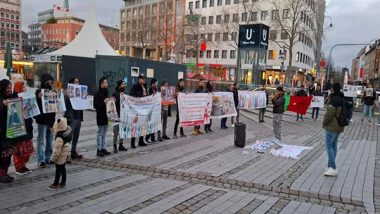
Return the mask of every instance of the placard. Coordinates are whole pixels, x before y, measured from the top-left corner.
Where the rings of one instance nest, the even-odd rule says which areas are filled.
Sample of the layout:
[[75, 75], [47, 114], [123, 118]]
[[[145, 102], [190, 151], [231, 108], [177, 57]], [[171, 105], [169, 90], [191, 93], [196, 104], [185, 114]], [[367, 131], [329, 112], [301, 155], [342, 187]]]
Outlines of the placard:
[[238, 108], [241, 109], [255, 109], [266, 108], [267, 98], [266, 93], [263, 91], [238, 91], [239, 103]]
[[178, 96], [178, 104], [180, 123], [180, 127], [188, 127], [202, 125], [210, 123], [211, 109], [212, 103], [212, 94], [204, 93], [191, 93], [187, 94], [181, 93]]
[[312, 102], [311, 103], [311, 107], [314, 108], [324, 108], [324, 102], [325, 100], [323, 96], [313, 96]]
[[51, 113], [62, 112], [66, 111], [66, 106], [65, 106], [63, 90], [62, 89], [56, 90], [41, 89], [42, 97], [42, 103], [43, 113]]
[[374, 96], [374, 92], [373, 88], [367, 88], [365, 89], [366, 95], [365, 93], [366, 97], [373, 97]]
[[162, 105], [175, 105], [176, 103], [175, 94], [176, 90], [176, 86], [170, 86], [165, 89], [165, 93], [164, 94], [162, 90], [160, 91], [163, 93], [162, 97]]
[[212, 94], [212, 106], [211, 117], [214, 118], [223, 118], [228, 117], [237, 116], [237, 112], [235, 106], [234, 100], [232, 92], [217, 92]]
[[119, 120], [119, 119], [117, 111], [115, 101], [117, 100], [114, 98], [107, 98], [105, 99], [106, 105], [106, 111], [108, 120], [108, 124], [110, 125], [114, 125], [118, 124]]
[[86, 110], [90, 108], [89, 103], [90, 103], [88, 99], [88, 87], [84, 85], [82, 85], [68, 84], [67, 91], [68, 96], [69, 96], [72, 107], [76, 110]]
[[121, 95], [120, 98], [121, 99], [120, 122], [119, 128], [120, 130], [120, 138], [124, 139], [129, 138], [135, 138], [148, 135], [154, 133], [162, 129], [161, 120], [161, 93], [157, 93], [153, 95], [140, 98], [137, 98], [126, 95]]
[[348, 85], [344, 85], [343, 88], [343, 92], [345, 97], [351, 97], [355, 98], [360, 94], [362, 93], [363, 87], [364, 86]]
[[148, 68], [147, 71], [147, 78], [154, 78], [154, 69], [152, 69]]
[[185, 78], [184, 77], [184, 72], [178, 72], [178, 80], [181, 79]]
[[27, 134], [25, 126], [25, 121], [23, 116], [22, 103], [22, 98], [20, 97], [21, 98], [10, 99], [8, 104], [7, 113], [7, 120], [6, 137], [10, 139], [12, 139], [23, 136]]
[[23, 98], [22, 106], [24, 119], [27, 119], [38, 115], [41, 114], [41, 113], [38, 107], [35, 94], [36, 88], [27, 88], [26, 92], [22, 93], [19, 93], [18, 96]]

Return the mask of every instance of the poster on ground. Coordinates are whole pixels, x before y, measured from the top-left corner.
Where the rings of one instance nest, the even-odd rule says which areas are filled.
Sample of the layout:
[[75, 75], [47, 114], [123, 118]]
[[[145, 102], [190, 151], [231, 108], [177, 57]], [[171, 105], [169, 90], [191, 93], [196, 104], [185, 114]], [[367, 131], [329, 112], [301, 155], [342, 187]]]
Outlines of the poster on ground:
[[239, 99], [239, 103], [238, 108], [241, 109], [255, 109], [266, 108], [267, 98], [267, 97], [264, 91], [239, 91], [238, 94]]
[[76, 110], [86, 110], [90, 108], [89, 104], [88, 95], [88, 87], [84, 85], [82, 85], [68, 84], [67, 91], [68, 96], [69, 96], [72, 107]]
[[38, 107], [35, 94], [36, 88], [27, 88], [26, 92], [22, 93], [19, 93], [18, 96], [23, 98], [22, 106], [24, 119], [27, 119], [38, 115], [41, 114], [41, 113]]
[[210, 123], [211, 109], [212, 101], [212, 94], [204, 93], [192, 93], [186, 94], [181, 92], [178, 97], [178, 104], [180, 123], [180, 127], [188, 127], [202, 125]]
[[175, 94], [176, 90], [176, 86], [168, 86], [166, 90], [165, 95], [162, 96], [162, 105], [175, 105], [176, 103]]
[[66, 106], [65, 106], [63, 90], [60, 89], [56, 90], [43, 89], [41, 90], [42, 96], [42, 103], [43, 113], [51, 113], [62, 112], [66, 111]]
[[16, 138], [19, 137], [26, 135], [25, 121], [23, 115], [22, 102], [22, 98], [20, 97], [21, 98], [10, 99], [8, 104], [7, 115], [7, 120], [6, 137], [10, 139]]
[[343, 92], [345, 97], [351, 97], [355, 98], [360, 94], [362, 93], [363, 87], [364, 86], [348, 85], [344, 85], [343, 88]]
[[127, 95], [121, 95], [120, 112], [120, 123], [119, 127], [120, 131], [120, 138], [126, 139], [127, 138], [136, 138], [141, 136], [145, 136], [156, 132], [160, 130], [162, 126], [161, 123], [161, 95], [162, 94], [158, 93], [153, 95], [145, 97], [139, 98], [132, 97]]
[[212, 94], [212, 103], [211, 118], [223, 118], [228, 117], [237, 116], [237, 112], [236, 110], [232, 92], [217, 92]]
[[108, 124], [111, 125], [116, 125], [118, 123], [119, 119], [117, 111], [115, 101], [116, 103], [116, 99], [114, 98], [107, 98], [106, 100], [105, 98], [106, 106], [106, 111], [108, 120]]
[[278, 149], [271, 149], [270, 154], [271, 154], [275, 156], [279, 156], [287, 158], [296, 159], [296, 160], [299, 159], [299, 155], [304, 151], [313, 149], [313, 147], [309, 147], [293, 145], [279, 144], [278, 145], [282, 148]]
[[324, 108], [324, 102], [325, 100], [323, 96], [314, 96], [312, 99], [311, 103], [311, 107], [314, 108]]

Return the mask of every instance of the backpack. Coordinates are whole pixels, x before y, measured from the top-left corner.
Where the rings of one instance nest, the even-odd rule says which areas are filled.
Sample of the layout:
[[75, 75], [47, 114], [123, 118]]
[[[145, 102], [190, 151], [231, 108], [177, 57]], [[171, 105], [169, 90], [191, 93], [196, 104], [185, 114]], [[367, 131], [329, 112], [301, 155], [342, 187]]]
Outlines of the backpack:
[[337, 121], [339, 125], [339, 126], [343, 127], [348, 126], [352, 116], [351, 108], [349, 107], [349, 103], [344, 99], [342, 99], [342, 105], [340, 114], [338, 118], [337, 117]]

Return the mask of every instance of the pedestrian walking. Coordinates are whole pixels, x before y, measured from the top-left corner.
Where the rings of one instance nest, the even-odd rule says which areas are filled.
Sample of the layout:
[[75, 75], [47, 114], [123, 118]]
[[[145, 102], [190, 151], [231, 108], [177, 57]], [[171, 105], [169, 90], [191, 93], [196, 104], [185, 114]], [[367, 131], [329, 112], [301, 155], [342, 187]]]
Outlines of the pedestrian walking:
[[[70, 99], [68, 92], [69, 93], [73, 93], [68, 91], [67, 92], [65, 96], [65, 100], [66, 110], [64, 116], [67, 120], [68, 125], [70, 126], [72, 131], [73, 137], [71, 145], [71, 156], [69, 156], [73, 159], [79, 159], [83, 158], [83, 156], [77, 152], [77, 146], [80, 134], [82, 122], [83, 122], [83, 111], [81, 110], [77, 110], [73, 109]], [[73, 78], [69, 80], [69, 83], [72, 84], [79, 85], [79, 79], [77, 78]]]
[[[179, 114], [180, 114], [178, 106], [178, 97], [179, 93], [185, 93], [185, 81], [184, 79], [180, 79], [178, 82], [176, 89], [175, 95], [177, 106], [177, 111], [175, 124], [174, 129], [173, 138], [176, 139], [178, 138], [177, 133], [179, 122]], [[180, 127], [180, 137], [186, 137], [186, 134], [185, 136], [183, 127]]]
[[[162, 105], [161, 115], [162, 127], [162, 131], [159, 131], [159, 138], [163, 139], [164, 140], [170, 140], [170, 137], [168, 137], [166, 131], [167, 127], [167, 123], [169, 106], [167, 105]], [[166, 96], [167, 96], [168, 85], [168, 81], [167, 80], [163, 80], [163, 81], [160, 88], [161, 92], [161, 96], [162, 98]]]
[[[205, 90], [204, 80], [202, 79], [200, 79], [198, 83], [198, 87], [195, 91], [194, 93], [207, 93], [206, 88]], [[200, 126], [195, 126], [193, 131], [193, 135], [197, 135], [204, 134], [200, 129]]]
[[[158, 91], [158, 83], [157, 79], [153, 78], [152, 77], [150, 84], [150, 89], [149, 87], [148, 93], [149, 95], [153, 95], [157, 93]], [[156, 142], [155, 133], [153, 133], [146, 136], [146, 142], [148, 143], [152, 143]], [[163, 141], [161, 137], [160, 131], [158, 131], [157, 136], [157, 140], [161, 142]], [[149, 141], [150, 138], [150, 142]]]
[[[117, 83], [115, 90], [115, 91], [112, 95], [115, 99], [116, 100], [115, 103], [117, 111], [118, 116], [120, 119], [120, 97], [124, 95], [127, 84], [122, 80], [118, 80]], [[123, 147], [124, 139], [119, 136], [119, 124], [117, 124], [113, 126], [113, 149], [114, 153], [118, 153], [118, 149], [120, 151], [127, 151], [127, 148]], [[119, 143], [118, 143], [118, 139], [119, 139]], [[119, 144], [119, 146], [117, 145], [118, 144]]]
[[46, 164], [52, 164], [50, 158], [52, 153], [52, 149], [53, 133], [52, 128], [54, 124], [56, 113], [43, 113], [42, 100], [42, 95], [41, 90], [43, 89], [52, 90], [53, 83], [54, 79], [50, 74], [43, 73], [40, 78], [41, 85], [40, 89], [36, 90], [36, 100], [41, 114], [35, 117], [36, 122], [38, 131], [37, 140], [37, 157], [38, 165], [42, 168], [46, 167]]
[[53, 154], [51, 160], [56, 165], [55, 177], [54, 182], [47, 188], [50, 190], [56, 190], [60, 188], [64, 188], [66, 185], [66, 169], [65, 165], [68, 158], [70, 147], [69, 149], [69, 144], [72, 139], [72, 132], [71, 128], [67, 124], [67, 118], [59, 118], [54, 124], [54, 132], [56, 133], [55, 140], [53, 147]]
[[[260, 108], [259, 111], [259, 122], [261, 123], [265, 122], [264, 119], [265, 117], [266, 107], [264, 108]], [[263, 84], [260, 90], [261, 91], [263, 91], [265, 93], [266, 97], [266, 104], [268, 107], [269, 101], [269, 97], [267, 89], [266, 91], [266, 86], [264, 85]]]
[[331, 89], [330, 102], [325, 114], [323, 122], [323, 127], [326, 131], [325, 137], [325, 141], [328, 159], [328, 169], [324, 173], [325, 176], [336, 176], [338, 173], [336, 165], [337, 147], [338, 140], [340, 133], [344, 132], [344, 127], [339, 125], [338, 120], [341, 114], [342, 108], [344, 101], [343, 102], [344, 97], [343, 93], [340, 91], [342, 86], [338, 83], [334, 83]]
[[[373, 86], [369, 84], [367, 88], [364, 91], [363, 97], [362, 99], [364, 106], [363, 105], [364, 109], [363, 110], [361, 122], [365, 122], [363, 121], [367, 118], [368, 119], [368, 123], [371, 123], [371, 119], [373, 115], [373, 109], [374, 103], [376, 99], [375, 90], [371, 87]], [[372, 90], [372, 94], [369, 93], [370, 90]]]
[[110, 152], [107, 151], [106, 146], [106, 140], [105, 140], [108, 127], [107, 109], [106, 104], [106, 98], [108, 98], [108, 80], [104, 77], [102, 77], [99, 81], [99, 89], [94, 96], [94, 107], [96, 111], [96, 119], [98, 128], [97, 135], [97, 156], [102, 157], [106, 155], [110, 155]]
[[[312, 112], [312, 119], [314, 119], [316, 121], [318, 119], [319, 113], [320, 108], [318, 107], [313, 107]], [[312, 94], [310, 95], [315, 96], [323, 96], [321, 89], [321, 86], [318, 85], [316, 89], [312, 91]]]
[[[145, 85], [145, 76], [141, 74], [138, 76], [138, 80], [137, 84], [133, 85], [133, 86], [130, 93], [131, 96], [134, 97], [138, 98], [143, 97], [148, 95], [148, 92]], [[139, 139], [138, 145], [143, 147], [148, 145], [144, 142], [144, 136], [140, 136]], [[135, 142], [136, 138], [131, 138], [131, 148], [135, 149], [136, 147]]]
[[[12, 140], [6, 138], [6, 131], [0, 131], [0, 183], [9, 183], [13, 182], [14, 178], [8, 174], [8, 170], [10, 166], [11, 162], [11, 157], [15, 150], [14, 143]], [[16, 98], [17, 96], [16, 94], [12, 94], [12, 89], [11, 82], [8, 80], [4, 79], [0, 81], [0, 118], [7, 118], [7, 113], [8, 109], [9, 99]], [[0, 119], [0, 130], [6, 130], [7, 126], [7, 119]]]
[[278, 86], [276, 89], [276, 93], [275, 94], [272, 98], [273, 110], [273, 122], [274, 132], [275, 138], [281, 141], [281, 136], [282, 120], [282, 116], [284, 112], [284, 108], [285, 100], [283, 88], [282, 86]]
[[[25, 126], [27, 134], [19, 139], [19, 141], [17, 141], [15, 151], [13, 155], [14, 164], [16, 172], [15, 173], [19, 175], [23, 175], [28, 174], [32, 172], [26, 165], [34, 151], [33, 144], [33, 120], [32, 118], [28, 118], [26, 119], [25, 120]], [[18, 93], [17, 94], [21, 93], [26, 92], [25, 82], [15, 82], [14, 85], [14, 93]]]
[[[208, 93], [213, 93], [214, 89], [213, 88], [212, 82], [210, 81], [209, 80], [206, 84], [206, 89]], [[210, 119], [210, 123], [205, 125], [204, 128], [204, 129], [206, 133], [213, 132], [211, 128], [212, 124], [212, 119]]]
[[[305, 88], [303, 84], [300, 89], [296, 94], [296, 96], [308, 96], [305, 90]], [[304, 120], [303, 115], [299, 114], [297, 114], [297, 122], [300, 118], [303, 122]]]

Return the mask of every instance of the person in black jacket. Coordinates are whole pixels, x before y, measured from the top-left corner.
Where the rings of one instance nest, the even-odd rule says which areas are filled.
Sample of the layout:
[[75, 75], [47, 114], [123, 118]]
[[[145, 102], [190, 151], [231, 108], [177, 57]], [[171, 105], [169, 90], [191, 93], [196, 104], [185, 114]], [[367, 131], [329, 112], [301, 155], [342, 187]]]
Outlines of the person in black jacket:
[[[65, 98], [66, 111], [64, 115], [64, 116], [67, 120], [68, 125], [71, 127], [72, 133], [71, 154], [71, 158], [74, 159], [81, 159], [83, 156], [77, 153], [77, 145], [80, 134], [81, 126], [82, 121], [83, 123], [83, 111], [81, 110], [77, 110], [73, 109], [69, 96], [66, 93]], [[77, 78], [73, 78], [69, 80], [69, 84], [74, 84], [79, 85], [79, 79]]]
[[[319, 115], [319, 107], [313, 107], [312, 112], [312, 119], [317, 120]], [[318, 85], [316, 89], [316, 90], [313, 91], [311, 95], [314, 96], [323, 96], [321, 89], [321, 86]]]
[[276, 90], [277, 90], [275, 95], [272, 97], [273, 109], [273, 123], [275, 138], [281, 141], [281, 132], [282, 116], [284, 112], [284, 108], [285, 100], [283, 88], [282, 86], [278, 86]]
[[[52, 149], [53, 133], [52, 128], [54, 124], [56, 113], [43, 113], [42, 100], [42, 94], [41, 90], [44, 89], [50, 90], [52, 89], [54, 78], [50, 75], [45, 73], [40, 76], [41, 88], [36, 91], [36, 100], [41, 114], [35, 117], [36, 122], [38, 130], [37, 143], [37, 157], [38, 165], [43, 168], [46, 167], [46, 163], [51, 164], [50, 158], [52, 153]], [[45, 143], [45, 149], [43, 148]]]
[[[364, 120], [367, 116], [368, 118], [368, 123], [371, 123], [371, 119], [373, 114], [373, 106], [376, 99], [376, 93], [374, 89], [373, 90], [372, 85], [368, 85], [368, 86], [364, 91], [363, 97], [362, 100], [364, 104], [363, 112], [361, 122], [364, 122]], [[372, 89], [372, 94], [367, 93]]]
[[[296, 93], [296, 96], [308, 96], [305, 90], [305, 87], [302, 85], [300, 90]], [[297, 122], [300, 118], [303, 122], [304, 121], [303, 116], [304, 115], [298, 114], [297, 115]]]
[[[213, 93], [214, 89], [213, 88], [212, 82], [210, 81], [209, 80], [206, 84], [206, 91], [209, 93]], [[205, 125], [204, 128], [204, 129], [206, 133], [213, 132], [211, 129], [212, 123], [212, 119], [210, 119], [210, 123]]]
[[[195, 91], [194, 93], [207, 93], [207, 92], [204, 87], [204, 80], [202, 79], [200, 79], [198, 83], [198, 87]], [[200, 126], [195, 126], [193, 131], [193, 135], [197, 135], [202, 134], [204, 133], [200, 130]]]
[[[115, 102], [118, 115], [119, 119], [120, 117], [120, 96], [123, 95], [124, 95], [127, 84], [122, 80], [118, 80], [120, 81], [117, 81], [117, 85], [115, 89], [115, 91], [112, 95], [116, 100], [116, 102]], [[124, 139], [119, 136], [119, 132], [119, 124], [113, 126], [113, 143], [114, 153], [117, 153], [119, 148], [120, 152], [121, 151], [127, 151], [127, 147], [126, 149], [123, 145]], [[118, 137], [119, 137], [119, 147], [117, 147], [117, 143]]]
[[[173, 138], [176, 139], [178, 138], [177, 133], [179, 122], [179, 114], [178, 101], [178, 97], [179, 93], [185, 93], [185, 81], [184, 79], [180, 79], [176, 88], [175, 98], [176, 98], [177, 107], [177, 111], [175, 124], [174, 129]], [[184, 134], [184, 130], [183, 127], [180, 127], [180, 137], [188, 137]]]
[[94, 107], [96, 111], [96, 117], [98, 129], [97, 134], [97, 156], [102, 157], [111, 153], [106, 150], [106, 140], [105, 140], [108, 127], [107, 109], [106, 104], [106, 98], [108, 98], [108, 80], [104, 77], [102, 77], [99, 81], [99, 89], [94, 96]]
[[[148, 95], [148, 92], [145, 86], [145, 76], [141, 74], [138, 77], [138, 83], [134, 85], [133, 86], [130, 93], [130, 96], [140, 98], [138, 97], [143, 97]], [[139, 139], [138, 145], [141, 146], [147, 146], [147, 145], [144, 141], [144, 136], [140, 136]], [[136, 138], [131, 138], [131, 148], [135, 149], [136, 147], [135, 142]]]
[[[236, 122], [237, 124], [239, 121], [239, 109], [237, 107], [239, 106], [239, 102], [238, 87], [236, 81], [233, 85], [233, 90], [232, 88], [233, 95], [236, 111], [237, 111]], [[234, 117], [232, 117], [231, 120], [231, 127], [235, 127]]]

